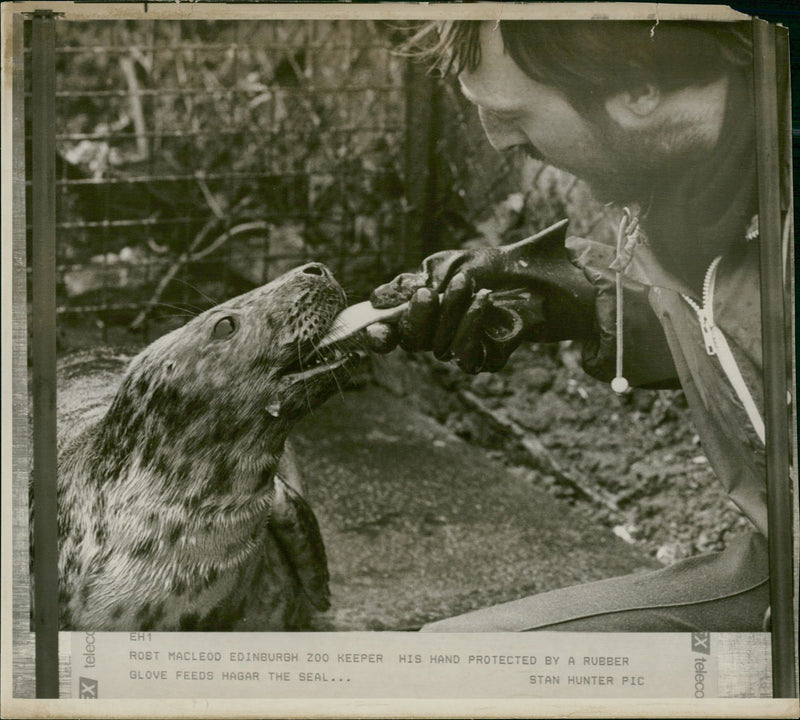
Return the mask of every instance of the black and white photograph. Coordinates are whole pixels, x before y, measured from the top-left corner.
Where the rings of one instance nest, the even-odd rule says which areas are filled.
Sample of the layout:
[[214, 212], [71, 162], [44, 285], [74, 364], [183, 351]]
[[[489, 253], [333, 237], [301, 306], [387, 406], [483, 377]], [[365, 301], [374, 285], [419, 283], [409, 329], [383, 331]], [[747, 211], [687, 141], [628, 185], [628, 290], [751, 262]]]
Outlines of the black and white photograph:
[[720, 5], [580, 3], [19, 3], [3, 5], [3, 382], [3, 494], [3, 709], [18, 717], [250, 717], [551, 716], [590, 711], [594, 716], [793, 717], [797, 715], [797, 465], [791, 83], [788, 29]]

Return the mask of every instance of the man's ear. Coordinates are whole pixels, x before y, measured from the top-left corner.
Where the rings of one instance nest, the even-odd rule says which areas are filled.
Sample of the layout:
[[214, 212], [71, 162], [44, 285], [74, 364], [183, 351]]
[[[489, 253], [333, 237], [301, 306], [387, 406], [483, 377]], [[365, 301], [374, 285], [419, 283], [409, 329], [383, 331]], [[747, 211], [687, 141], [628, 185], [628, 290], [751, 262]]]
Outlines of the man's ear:
[[638, 86], [633, 89], [614, 94], [606, 100], [605, 107], [609, 117], [622, 127], [637, 127], [647, 123], [661, 104], [662, 96], [659, 88], [652, 84], [647, 83]]

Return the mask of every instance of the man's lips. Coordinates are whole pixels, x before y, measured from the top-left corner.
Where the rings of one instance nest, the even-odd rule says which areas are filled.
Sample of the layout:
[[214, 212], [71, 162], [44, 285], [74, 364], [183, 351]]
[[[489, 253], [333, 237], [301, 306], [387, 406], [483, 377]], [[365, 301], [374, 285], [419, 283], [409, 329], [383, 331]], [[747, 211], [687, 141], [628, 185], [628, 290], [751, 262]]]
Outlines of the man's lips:
[[545, 158], [535, 146], [529, 143], [527, 144], [520, 145], [516, 147], [530, 158], [540, 161], [545, 161]]

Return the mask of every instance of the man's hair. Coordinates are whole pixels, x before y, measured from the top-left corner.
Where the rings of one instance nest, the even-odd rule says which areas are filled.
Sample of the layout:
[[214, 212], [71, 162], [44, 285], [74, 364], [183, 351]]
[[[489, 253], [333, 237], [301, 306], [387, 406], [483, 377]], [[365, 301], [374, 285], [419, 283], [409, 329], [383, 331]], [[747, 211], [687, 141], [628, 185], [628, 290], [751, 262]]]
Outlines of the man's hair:
[[[500, 21], [499, 27], [506, 52], [527, 75], [536, 81], [560, 89], [576, 107], [595, 105], [617, 92], [650, 83], [665, 91], [712, 82], [736, 67], [743, 67], [751, 62], [751, 42], [746, 23], [666, 21], [656, 24], [651, 21]], [[419, 53], [443, 73], [459, 73], [465, 70], [475, 70], [480, 62], [480, 21], [452, 21], [444, 23], [429, 23], [418, 32], [411, 42], [424, 49]]]

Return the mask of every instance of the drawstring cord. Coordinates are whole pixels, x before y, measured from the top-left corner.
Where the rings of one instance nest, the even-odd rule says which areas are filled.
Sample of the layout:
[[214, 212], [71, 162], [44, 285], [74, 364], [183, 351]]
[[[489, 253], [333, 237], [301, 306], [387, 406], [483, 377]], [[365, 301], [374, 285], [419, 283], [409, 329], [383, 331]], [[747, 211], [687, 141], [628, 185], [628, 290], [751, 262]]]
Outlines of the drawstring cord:
[[611, 388], [620, 396], [629, 390], [630, 384], [623, 374], [623, 352], [624, 342], [623, 319], [623, 297], [622, 276], [625, 269], [632, 259], [632, 253], [636, 242], [638, 226], [638, 219], [634, 218], [629, 208], [625, 207], [618, 229], [616, 241], [616, 258], [609, 268], [615, 271], [616, 309], [616, 369], [615, 376], [611, 382]]

